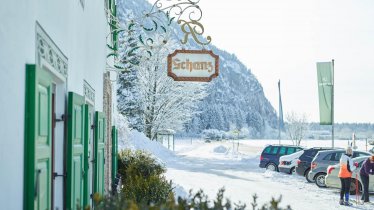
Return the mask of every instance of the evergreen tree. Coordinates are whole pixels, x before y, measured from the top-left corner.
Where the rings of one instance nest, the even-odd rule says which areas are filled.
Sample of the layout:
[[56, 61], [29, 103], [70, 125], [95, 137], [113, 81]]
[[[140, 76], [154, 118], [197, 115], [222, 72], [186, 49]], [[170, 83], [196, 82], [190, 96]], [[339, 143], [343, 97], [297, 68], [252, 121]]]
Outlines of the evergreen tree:
[[119, 54], [119, 58], [121, 62], [121, 66], [124, 70], [120, 73], [117, 81], [118, 85], [117, 93], [118, 109], [119, 112], [127, 117], [129, 124], [130, 129], [135, 129], [141, 132], [144, 131], [144, 118], [143, 120], [144, 111], [139, 86], [138, 72], [135, 67], [138, 65], [141, 58], [138, 54], [131, 53], [131, 49], [137, 48], [137, 41], [136, 32], [133, 28], [129, 27], [125, 32], [119, 34], [119, 47], [120, 45]]
[[141, 132], [144, 131], [144, 119], [143, 121], [144, 110], [143, 110], [141, 97], [138, 86], [138, 80], [136, 71], [130, 71], [128, 72], [124, 72], [119, 74], [118, 83], [117, 95], [118, 105], [118, 111], [127, 117], [129, 124], [129, 128], [137, 130]]

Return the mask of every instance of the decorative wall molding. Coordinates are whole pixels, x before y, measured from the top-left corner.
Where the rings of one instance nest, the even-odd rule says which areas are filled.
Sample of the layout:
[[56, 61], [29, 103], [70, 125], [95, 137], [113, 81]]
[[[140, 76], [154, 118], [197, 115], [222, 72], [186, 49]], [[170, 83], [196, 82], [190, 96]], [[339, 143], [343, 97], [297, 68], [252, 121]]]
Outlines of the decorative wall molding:
[[38, 66], [42, 66], [42, 60], [47, 63], [51, 66], [66, 79], [68, 75], [68, 60], [67, 58], [61, 51], [53, 41], [50, 37], [40, 25], [37, 21], [36, 23], [36, 63]]
[[86, 80], [84, 80], [83, 87], [84, 97], [85, 95], [86, 100], [90, 102], [93, 106], [95, 103], [95, 91], [91, 86]]

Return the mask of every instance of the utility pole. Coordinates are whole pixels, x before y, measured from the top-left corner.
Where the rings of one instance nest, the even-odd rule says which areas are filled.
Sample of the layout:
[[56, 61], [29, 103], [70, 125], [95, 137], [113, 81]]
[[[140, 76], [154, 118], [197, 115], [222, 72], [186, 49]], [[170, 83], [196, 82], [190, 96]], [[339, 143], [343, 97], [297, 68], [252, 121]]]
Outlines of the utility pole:
[[280, 124], [280, 118], [278, 121], [278, 134], [279, 144], [281, 144], [281, 137]]
[[279, 102], [278, 119], [278, 134], [279, 144], [281, 144], [281, 131], [283, 124], [283, 112], [281, 96], [280, 84], [280, 80], [278, 80], [278, 86], [279, 98]]

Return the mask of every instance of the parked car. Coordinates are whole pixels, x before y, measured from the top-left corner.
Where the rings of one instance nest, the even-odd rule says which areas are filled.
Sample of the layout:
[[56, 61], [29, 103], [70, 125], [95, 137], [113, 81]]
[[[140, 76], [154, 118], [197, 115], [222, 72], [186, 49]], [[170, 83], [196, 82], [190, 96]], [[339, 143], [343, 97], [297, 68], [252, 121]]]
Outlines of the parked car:
[[[333, 165], [338, 164], [341, 157], [344, 152], [345, 154], [345, 150], [341, 149], [337, 149], [339, 150], [332, 150], [322, 151], [318, 152], [314, 159], [312, 161], [311, 165], [311, 169], [308, 174], [308, 179], [313, 180], [315, 180], [316, 185], [319, 187], [326, 187], [325, 182], [325, 177], [327, 173], [327, 168], [329, 165]], [[371, 154], [367, 152], [361, 151], [353, 151], [353, 158], [359, 157], [370, 156]]]
[[304, 150], [302, 150], [297, 152], [296, 152], [292, 154], [288, 155], [281, 156], [279, 160], [279, 163], [278, 167], [279, 171], [284, 173], [291, 174], [295, 172], [295, 166], [296, 168], [298, 158], [304, 153]]
[[279, 159], [281, 156], [286, 155], [292, 154], [299, 151], [303, 150], [303, 148], [299, 146], [287, 145], [267, 145], [262, 152], [260, 158], [260, 162], [259, 167], [274, 171], [278, 171]]
[[334, 149], [331, 147], [312, 147], [314, 148], [305, 149], [303, 154], [299, 157], [299, 160], [297, 160], [296, 171], [297, 174], [305, 177], [308, 182], [313, 182], [313, 180], [309, 180], [308, 178], [308, 174], [310, 170], [311, 163], [313, 159], [319, 151], [329, 150]]
[[[325, 178], [325, 183], [327, 187], [336, 188], [340, 188], [341, 186], [340, 178], [338, 176], [340, 168], [340, 164], [335, 164], [337, 165], [332, 165], [328, 166], [327, 170], [327, 174]], [[359, 165], [357, 169], [352, 172], [352, 177], [350, 189], [350, 194], [354, 195], [355, 193], [356, 195], [356, 177], [358, 181], [358, 188], [361, 192], [362, 188], [362, 182], [359, 173], [360, 170], [364, 161], [370, 157], [371, 156], [363, 156], [365, 157], [361, 157], [353, 158], [353, 162], [357, 162]], [[374, 179], [370, 177], [369, 182], [369, 192], [374, 192]]]

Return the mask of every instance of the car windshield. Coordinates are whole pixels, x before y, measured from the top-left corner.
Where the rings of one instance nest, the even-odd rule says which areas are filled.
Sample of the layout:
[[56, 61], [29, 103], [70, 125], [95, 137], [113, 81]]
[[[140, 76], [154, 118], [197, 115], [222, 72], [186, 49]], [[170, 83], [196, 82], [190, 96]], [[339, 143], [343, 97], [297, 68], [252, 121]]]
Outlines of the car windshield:
[[304, 152], [303, 150], [296, 152], [292, 154], [288, 155], [281, 156], [280, 159], [280, 160], [284, 161], [282, 160], [292, 160], [297, 158], [301, 156]]

